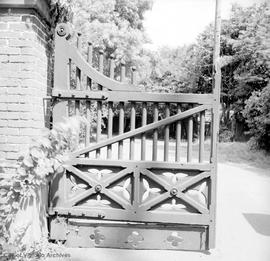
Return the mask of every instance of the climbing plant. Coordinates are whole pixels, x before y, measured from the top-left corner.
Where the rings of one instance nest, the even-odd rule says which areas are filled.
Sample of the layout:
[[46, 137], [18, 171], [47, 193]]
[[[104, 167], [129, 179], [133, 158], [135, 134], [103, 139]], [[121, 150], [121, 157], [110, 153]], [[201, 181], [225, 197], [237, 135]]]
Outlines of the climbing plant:
[[[19, 228], [16, 232], [16, 237], [11, 240], [11, 233], [10, 229], [19, 210], [24, 208], [24, 205], [27, 200], [32, 197], [37, 197], [38, 192], [41, 188], [41, 186], [47, 185], [48, 181], [61, 170], [63, 160], [64, 162], [66, 152], [72, 151], [79, 146], [79, 137], [80, 125], [83, 121], [83, 118], [73, 117], [66, 121], [57, 125], [51, 130], [47, 130], [41, 138], [33, 142], [26, 153], [19, 158], [16, 174], [9, 179], [2, 179], [0, 183], [1, 190], [0, 225], [0, 248], [5, 256], [16, 258], [15, 260], [23, 260], [22, 255], [18, 255], [22, 250], [26, 255], [30, 250], [32, 257], [49, 247], [41, 248], [47, 244], [46, 238], [43, 244], [35, 242], [31, 246], [26, 246], [22, 243], [22, 239], [27, 228], [27, 226]], [[33, 249], [37, 249], [37, 253], [33, 253]]]

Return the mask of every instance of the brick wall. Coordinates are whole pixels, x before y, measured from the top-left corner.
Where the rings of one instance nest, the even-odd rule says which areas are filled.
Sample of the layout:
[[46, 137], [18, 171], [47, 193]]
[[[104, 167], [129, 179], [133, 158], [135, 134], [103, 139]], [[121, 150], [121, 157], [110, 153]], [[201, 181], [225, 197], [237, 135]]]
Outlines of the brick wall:
[[41, 134], [41, 130], [46, 126], [48, 127], [49, 119], [48, 104], [46, 97], [50, 95], [51, 87], [51, 51], [49, 37], [49, 26], [34, 9], [12, 8], [0, 8], [0, 173], [3, 172], [12, 174], [15, 170], [16, 161], [19, 155], [27, 148], [33, 137], [36, 137]]

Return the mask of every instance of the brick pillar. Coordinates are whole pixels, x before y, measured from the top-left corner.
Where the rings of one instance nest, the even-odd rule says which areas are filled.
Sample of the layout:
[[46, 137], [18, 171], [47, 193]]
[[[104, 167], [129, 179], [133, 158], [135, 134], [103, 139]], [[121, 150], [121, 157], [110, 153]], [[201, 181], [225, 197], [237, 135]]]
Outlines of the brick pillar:
[[33, 137], [37, 137], [48, 123], [47, 102], [46, 97], [50, 96], [51, 86], [51, 50], [49, 42], [49, 33], [50, 29], [48, 0], [2, 0], [0, 3], [0, 173], [12, 174], [15, 170], [16, 161], [19, 155], [27, 148]]

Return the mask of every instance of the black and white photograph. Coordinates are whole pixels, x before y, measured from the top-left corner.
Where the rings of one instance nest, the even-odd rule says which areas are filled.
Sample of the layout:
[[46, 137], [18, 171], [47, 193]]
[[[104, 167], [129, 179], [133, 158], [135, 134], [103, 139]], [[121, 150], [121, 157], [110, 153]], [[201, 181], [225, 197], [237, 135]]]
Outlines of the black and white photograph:
[[258, 261], [270, 261], [270, 0], [0, 0], [0, 261]]

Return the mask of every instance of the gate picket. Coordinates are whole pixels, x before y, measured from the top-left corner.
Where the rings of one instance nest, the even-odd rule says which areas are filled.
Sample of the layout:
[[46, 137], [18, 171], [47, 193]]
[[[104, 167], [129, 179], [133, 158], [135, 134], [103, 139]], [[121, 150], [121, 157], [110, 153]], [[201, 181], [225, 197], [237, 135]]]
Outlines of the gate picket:
[[[155, 161], [157, 160], [157, 150], [158, 134], [158, 129], [154, 129], [153, 134], [153, 145], [152, 160]], [[154, 113], [154, 122], [157, 122], [158, 120], [158, 103], [154, 103], [153, 107]]]

